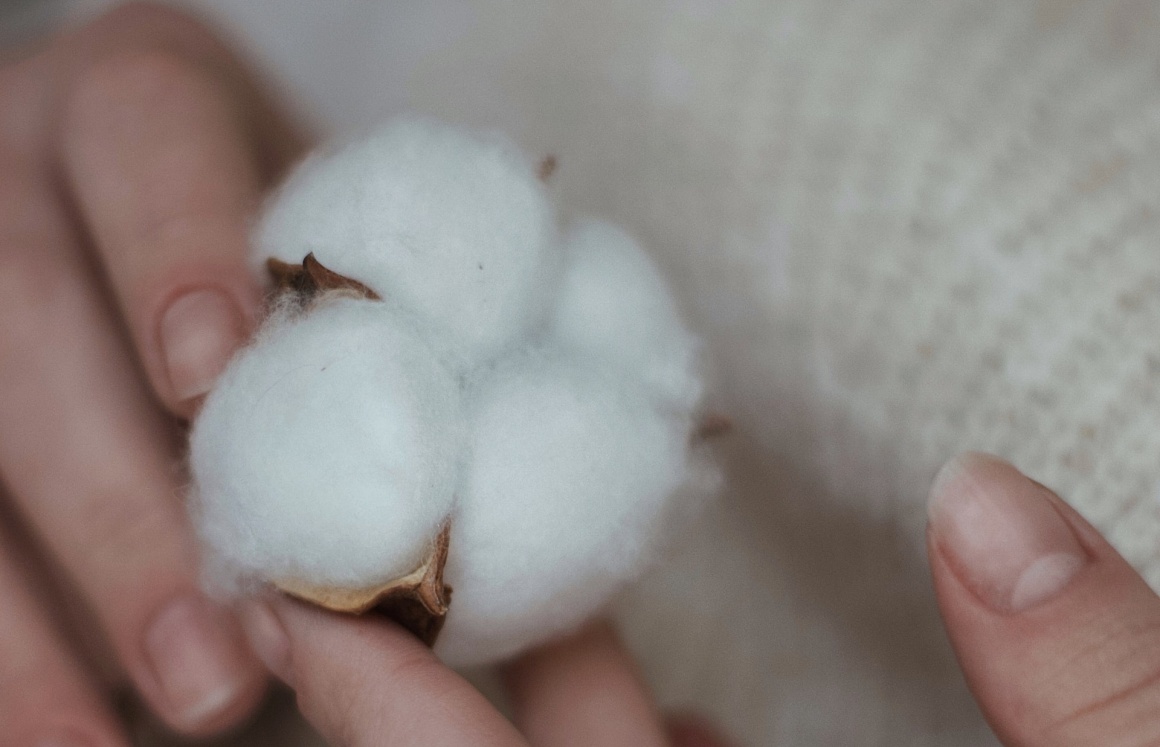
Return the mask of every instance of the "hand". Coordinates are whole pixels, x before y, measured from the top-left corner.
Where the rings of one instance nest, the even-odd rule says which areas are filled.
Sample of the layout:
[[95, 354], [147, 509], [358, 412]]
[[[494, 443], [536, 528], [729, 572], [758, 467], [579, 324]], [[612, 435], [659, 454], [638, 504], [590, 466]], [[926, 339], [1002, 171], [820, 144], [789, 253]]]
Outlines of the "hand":
[[[201, 735], [238, 723], [260, 699], [266, 677], [232, 614], [209, 601], [198, 590], [196, 548], [180, 503], [179, 422], [192, 413], [235, 347], [247, 337], [260, 307], [260, 289], [246, 263], [249, 219], [262, 194], [302, 148], [302, 142], [226, 48], [200, 25], [173, 11], [133, 3], [50, 43], [31, 57], [0, 68], [0, 327], [0, 477], [7, 491], [0, 524], [0, 745], [127, 745], [106, 701], [109, 683], [96, 676], [84, 651], [70, 643], [66, 610], [83, 606], [85, 615], [71, 630], [94, 631], [107, 643], [120, 670], [159, 716], [179, 731]], [[65, 578], [56, 600], [47, 591], [47, 577]]]
[[717, 747], [722, 742], [693, 721], [664, 727], [630, 660], [609, 627], [599, 624], [527, 655], [504, 669], [515, 725], [504, 718], [470, 684], [442, 665], [426, 647], [400, 628], [379, 618], [345, 618], [281, 598], [249, 603], [244, 619], [255, 649], [273, 672], [297, 691], [299, 709], [330, 742], [346, 745], [535, 745], [539, 747]]
[[992, 457], [970, 454], [950, 462], [935, 481], [929, 511], [928, 548], [939, 605], [968, 684], [997, 735], [1009, 747], [1042, 747], [1143, 745], [1160, 743], [1160, 600], [1142, 579], [1083, 518], [1049, 490], [1021, 475], [1015, 468]]

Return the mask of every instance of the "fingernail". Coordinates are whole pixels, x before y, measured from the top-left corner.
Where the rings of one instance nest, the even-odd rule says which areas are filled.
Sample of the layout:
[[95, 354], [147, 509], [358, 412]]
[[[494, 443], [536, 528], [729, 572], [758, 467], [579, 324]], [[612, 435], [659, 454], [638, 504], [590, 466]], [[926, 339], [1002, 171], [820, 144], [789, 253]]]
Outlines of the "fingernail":
[[244, 630], [254, 652], [272, 674], [289, 684], [290, 669], [289, 662], [289, 639], [282, 624], [267, 602], [255, 599], [243, 603], [240, 614]]
[[198, 290], [179, 297], [169, 305], [161, 320], [160, 335], [163, 353], [171, 388], [178, 400], [183, 402], [208, 392], [236, 348], [243, 342], [245, 334], [244, 318], [237, 304], [224, 292], [217, 290]]
[[180, 598], [170, 603], [155, 618], [145, 635], [145, 649], [164, 696], [179, 724], [189, 728], [198, 727], [226, 709], [243, 693], [251, 676], [245, 665], [240, 641], [231, 632], [222, 611], [214, 609], [209, 602], [198, 597], [190, 596]]
[[986, 604], [997, 611], [1018, 612], [1057, 596], [1089, 560], [1070, 526], [1052, 504], [1045, 489], [1002, 460], [987, 455], [972, 453], [956, 457], [944, 466], [934, 481], [928, 506], [930, 525], [935, 541], [944, 552], [956, 576]]

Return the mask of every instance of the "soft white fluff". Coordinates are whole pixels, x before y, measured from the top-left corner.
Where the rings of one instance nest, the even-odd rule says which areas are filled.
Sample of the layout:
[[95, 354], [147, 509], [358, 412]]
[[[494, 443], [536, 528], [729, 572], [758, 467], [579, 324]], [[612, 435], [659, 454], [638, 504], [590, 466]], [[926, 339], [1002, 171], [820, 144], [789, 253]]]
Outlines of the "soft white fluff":
[[303, 315], [285, 312], [271, 320], [264, 334], [226, 370], [206, 403], [191, 437], [191, 454], [202, 534], [220, 563], [266, 579], [298, 579], [323, 584], [360, 586], [390, 579], [414, 569], [452, 507], [461, 451], [458, 383], [413, 330], [382, 304], [340, 298]]
[[405, 119], [386, 127], [363, 141], [313, 156], [297, 169], [267, 211], [257, 234], [260, 261], [269, 256], [296, 263], [312, 251], [325, 266], [345, 276], [356, 277], [384, 297], [409, 307], [438, 326], [468, 354], [491, 355], [527, 333], [541, 317], [555, 264], [553, 211], [528, 159], [501, 137], [472, 135], [434, 122]]
[[507, 147], [440, 126], [405, 120], [358, 144], [309, 160], [279, 193], [259, 231], [259, 254], [299, 263], [308, 251], [333, 270], [372, 286], [385, 300], [323, 300], [318, 307], [272, 315], [256, 343], [238, 355], [210, 396], [193, 432], [192, 457], [198, 523], [216, 564], [231, 579], [277, 580], [288, 576], [310, 583], [362, 588], [412, 570], [443, 520], [452, 521], [447, 577], [455, 596], [437, 651], [452, 664], [494, 661], [577, 626], [645, 568], [681, 508], [707, 491], [706, 468], [689, 441], [701, 392], [695, 340], [685, 329], [662, 277], [637, 243], [617, 227], [586, 220], [559, 239], [543, 192], [526, 160]]
[[460, 665], [508, 655], [578, 624], [638, 570], [659, 536], [666, 502], [685, 481], [689, 424], [653, 407], [639, 383], [565, 355], [535, 352], [512, 362], [482, 382], [474, 399], [471, 461], [466, 468], [458, 508], [453, 518], [454, 540], [446, 577], [455, 590], [454, 606], [436, 650], [445, 658]]
[[565, 269], [553, 316], [551, 334], [583, 355], [617, 362], [630, 376], [639, 377], [657, 393], [669, 398], [681, 408], [691, 408], [700, 397], [702, 386], [695, 366], [696, 340], [683, 326], [670, 292], [652, 261], [629, 235], [616, 226], [598, 220], [583, 220], [567, 233], [564, 247]]

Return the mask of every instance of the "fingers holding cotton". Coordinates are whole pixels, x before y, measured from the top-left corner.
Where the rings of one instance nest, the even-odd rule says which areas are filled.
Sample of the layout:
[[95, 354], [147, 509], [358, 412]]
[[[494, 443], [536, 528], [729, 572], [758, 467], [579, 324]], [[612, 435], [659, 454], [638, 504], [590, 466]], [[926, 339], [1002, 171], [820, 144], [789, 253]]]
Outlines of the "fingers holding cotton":
[[[578, 626], [642, 571], [691, 507], [715, 488], [714, 470], [692, 441], [702, 389], [697, 339], [685, 329], [667, 286], [644, 250], [620, 228], [583, 220], [559, 238], [552, 210], [528, 160], [500, 141], [461, 133], [443, 126], [409, 120], [389, 126], [366, 141], [312, 157], [274, 198], [257, 233], [257, 260], [278, 259], [282, 278], [314, 273], [312, 282], [286, 284], [290, 299], [266, 320], [257, 340], [230, 364], [195, 425], [191, 445], [195, 516], [219, 577], [269, 581], [293, 594], [309, 586], [311, 601], [372, 599], [363, 592], [404, 580], [439, 622], [410, 628], [429, 641], [443, 628], [435, 650], [454, 664], [491, 662]], [[455, 589], [449, 606], [421, 590], [445, 580]]]

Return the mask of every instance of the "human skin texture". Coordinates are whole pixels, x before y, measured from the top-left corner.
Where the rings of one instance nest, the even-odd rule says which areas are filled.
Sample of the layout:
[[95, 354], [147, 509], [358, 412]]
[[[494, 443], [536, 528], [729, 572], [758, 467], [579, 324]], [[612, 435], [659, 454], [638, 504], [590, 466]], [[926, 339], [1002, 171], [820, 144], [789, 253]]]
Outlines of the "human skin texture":
[[1136, 572], [1089, 523], [1056, 494], [996, 457], [970, 453], [949, 462], [934, 483], [929, 506], [928, 548], [938, 602], [966, 680], [996, 734], [1009, 747], [1067, 747], [1073, 745], [1146, 745], [1160, 741], [1160, 718], [1154, 706], [1160, 696], [1160, 599]]

